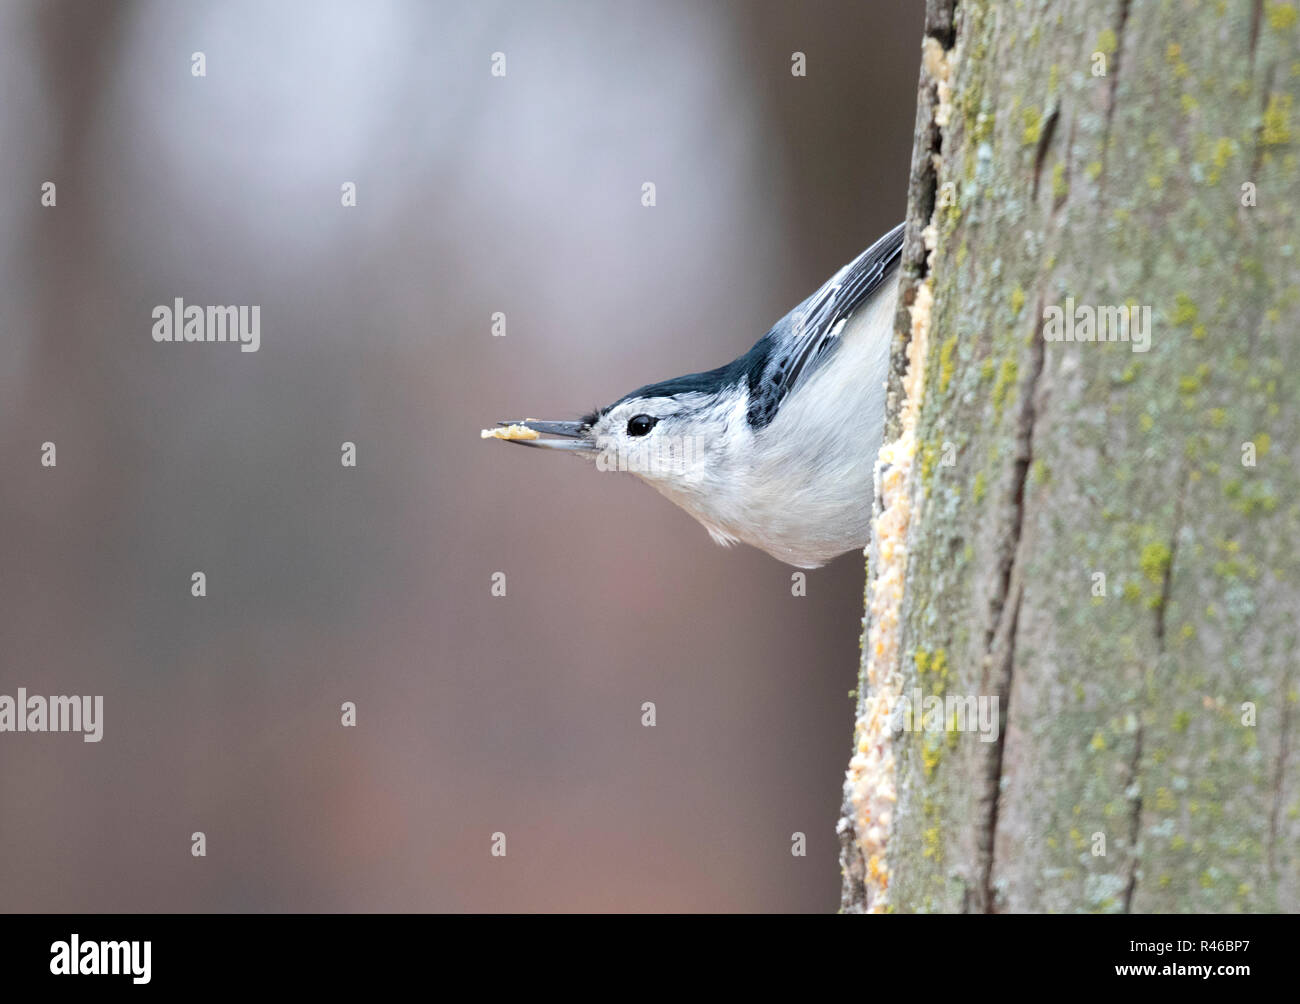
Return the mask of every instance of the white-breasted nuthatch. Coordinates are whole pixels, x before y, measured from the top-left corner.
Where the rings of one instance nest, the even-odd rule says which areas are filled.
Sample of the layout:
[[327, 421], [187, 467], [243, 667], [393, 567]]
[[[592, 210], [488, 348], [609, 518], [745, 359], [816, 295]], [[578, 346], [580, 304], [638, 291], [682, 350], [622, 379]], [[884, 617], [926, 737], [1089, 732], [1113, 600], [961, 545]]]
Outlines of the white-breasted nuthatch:
[[772, 327], [746, 354], [719, 368], [646, 385], [576, 421], [523, 420], [483, 433], [524, 445], [565, 451], [594, 460], [601, 469], [633, 472], [696, 518], [721, 545], [744, 541], [791, 565], [811, 569], [869, 540], [874, 463], [882, 435], [886, 379], [896, 302], [896, 275], [903, 239], [902, 223], [888, 232]]

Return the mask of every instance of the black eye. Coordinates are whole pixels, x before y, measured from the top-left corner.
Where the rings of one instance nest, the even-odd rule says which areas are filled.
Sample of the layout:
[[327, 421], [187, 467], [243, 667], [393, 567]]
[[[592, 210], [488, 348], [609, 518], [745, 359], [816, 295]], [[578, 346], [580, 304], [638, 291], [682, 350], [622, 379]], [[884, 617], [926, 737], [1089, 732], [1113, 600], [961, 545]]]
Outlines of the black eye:
[[654, 427], [659, 422], [657, 418], [643, 414], [635, 416], [628, 421], [627, 426], [627, 432], [629, 436], [638, 437], [647, 435]]

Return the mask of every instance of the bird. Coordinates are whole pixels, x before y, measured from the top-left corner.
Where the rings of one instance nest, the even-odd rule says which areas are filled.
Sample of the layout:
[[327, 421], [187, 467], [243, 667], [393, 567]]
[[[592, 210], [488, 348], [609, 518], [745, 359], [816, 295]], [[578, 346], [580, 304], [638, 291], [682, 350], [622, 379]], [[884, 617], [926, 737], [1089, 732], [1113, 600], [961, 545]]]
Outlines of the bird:
[[520, 420], [501, 422], [481, 436], [592, 459], [599, 469], [625, 471], [637, 475], [700, 522], [717, 543], [726, 546], [742, 541], [795, 568], [813, 569], [850, 550], [864, 548], [870, 536], [875, 460], [881, 441], [904, 224], [898, 224], [841, 269], [767, 331], [748, 352], [719, 368], [647, 384], [573, 421]]

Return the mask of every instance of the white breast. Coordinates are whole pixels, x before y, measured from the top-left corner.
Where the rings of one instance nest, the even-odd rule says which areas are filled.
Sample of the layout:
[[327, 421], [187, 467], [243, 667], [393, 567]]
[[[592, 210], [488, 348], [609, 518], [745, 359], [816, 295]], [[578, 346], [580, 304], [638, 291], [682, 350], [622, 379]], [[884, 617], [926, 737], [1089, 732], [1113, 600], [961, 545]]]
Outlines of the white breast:
[[693, 512], [716, 537], [743, 540], [792, 565], [813, 569], [847, 550], [863, 548], [868, 540], [873, 490], [873, 469], [883, 429], [885, 387], [896, 300], [896, 281], [891, 276], [877, 295], [848, 319], [834, 352], [783, 403], [772, 423], [755, 434], [743, 468], [732, 466], [710, 486], [710, 493], [694, 500], [701, 510]]

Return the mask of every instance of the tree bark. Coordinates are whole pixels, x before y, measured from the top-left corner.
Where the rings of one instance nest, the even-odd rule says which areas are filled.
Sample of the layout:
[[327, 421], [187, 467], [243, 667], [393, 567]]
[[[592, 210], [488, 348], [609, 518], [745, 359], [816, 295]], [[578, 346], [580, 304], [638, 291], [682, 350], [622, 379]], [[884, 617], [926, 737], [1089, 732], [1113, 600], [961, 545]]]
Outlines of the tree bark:
[[[840, 827], [845, 911], [1222, 912], [1300, 910], [1300, 669], [1300, 403], [1300, 169], [1300, 3], [1271, 0], [1052, 0], [1030, 3], [930, 0], [924, 44], [900, 311], [870, 546], [858, 717]], [[971, 731], [929, 732], [898, 700], [917, 693], [942, 697], [997, 697], [1000, 725], [992, 742]], [[1133, 325], [1126, 341], [1051, 341], [1050, 311], [1149, 306], [1148, 352]]]

